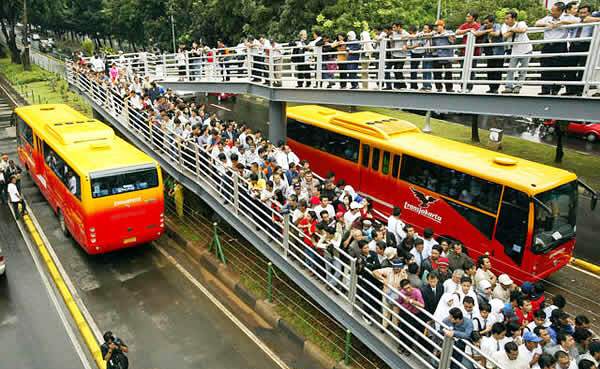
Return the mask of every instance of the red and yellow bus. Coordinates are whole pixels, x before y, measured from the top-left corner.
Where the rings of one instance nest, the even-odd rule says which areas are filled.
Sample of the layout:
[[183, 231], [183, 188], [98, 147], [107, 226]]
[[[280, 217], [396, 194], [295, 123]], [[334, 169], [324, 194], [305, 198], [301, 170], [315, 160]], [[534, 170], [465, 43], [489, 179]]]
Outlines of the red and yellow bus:
[[55, 104], [25, 106], [15, 109], [19, 158], [57, 215], [63, 234], [72, 236], [89, 254], [98, 254], [153, 241], [164, 233], [164, 209], [163, 186], [160, 167], [153, 159], [115, 135], [113, 129], [99, 121], [88, 118], [66, 105]]
[[297, 106], [287, 109], [287, 132], [289, 145], [303, 159], [307, 159], [317, 174], [324, 175], [331, 170], [359, 191], [373, 199], [375, 208], [387, 215], [394, 204], [402, 209], [401, 218], [420, 232], [425, 228], [432, 228], [436, 236], [459, 241], [465, 245], [471, 257], [476, 258], [485, 253], [491, 255], [496, 273], [506, 273], [519, 282], [540, 280], [569, 263], [575, 244], [576, 218], [578, 194], [578, 183], [576, 175], [567, 171], [423, 133], [411, 123], [372, 112], [347, 113], [320, 106]]

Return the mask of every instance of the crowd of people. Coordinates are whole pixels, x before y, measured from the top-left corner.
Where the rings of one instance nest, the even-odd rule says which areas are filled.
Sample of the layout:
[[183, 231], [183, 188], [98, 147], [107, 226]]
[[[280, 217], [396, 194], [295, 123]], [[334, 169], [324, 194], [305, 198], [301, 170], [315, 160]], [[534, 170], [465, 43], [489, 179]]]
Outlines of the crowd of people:
[[[549, 15], [538, 20], [533, 26], [544, 28], [543, 39], [555, 41], [538, 45], [542, 54], [533, 55], [534, 46], [528, 36], [528, 26], [514, 10], [508, 11], [503, 19], [498, 19], [493, 15], [482, 17], [475, 11], [469, 11], [465, 20], [455, 31], [448, 29], [444, 20], [420, 26], [406, 25], [399, 21], [357, 34], [353, 31], [331, 35], [315, 31], [310, 41], [308, 31], [300, 31], [297, 39], [291, 42], [281, 42], [265, 36], [244, 38], [236, 46], [227, 46], [220, 39], [214, 49], [194, 41], [190, 47], [181, 44], [175, 57], [181, 79], [188, 73], [191, 80], [211, 78], [226, 80], [236, 76], [247, 77], [249, 67], [253, 81], [282, 87], [283, 57], [288, 52], [294, 68], [293, 76], [298, 87], [353, 88], [377, 86], [379, 71], [376, 63], [385, 44], [385, 85], [380, 87], [387, 90], [409, 89], [413, 90], [454, 92], [460, 81], [465, 58], [467, 36], [475, 37], [472, 67], [482, 68], [477, 73], [484, 74], [489, 86], [488, 93], [497, 93], [510, 94], [518, 94], [525, 81], [532, 58], [538, 58], [541, 67], [556, 68], [541, 71], [541, 81], [582, 81], [584, 70], [560, 70], [556, 67], [585, 67], [588, 55], [578, 55], [589, 50], [591, 41], [582, 39], [592, 37], [594, 26], [566, 27], [580, 23], [600, 22], [600, 13], [588, 5], [580, 5], [574, 1], [569, 3], [555, 2]], [[584, 85], [566, 84], [543, 84], [539, 95], [558, 95], [565, 86], [564, 95], [582, 95]], [[94, 57], [92, 62], [103, 68], [102, 61]], [[319, 69], [316, 64], [318, 52], [321, 56]], [[470, 92], [474, 84], [468, 84], [466, 90]], [[471, 72], [470, 79], [475, 79], [475, 73]], [[269, 71], [269, 60], [272, 66]]]
[[22, 170], [18, 164], [12, 159], [10, 159], [7, 153], [3, 153], [0, 157], [0, 203], [10, 204], [13, 208], [17, 220], [26, 213], [26, 206], [21, 193], [21, 180]]
[[[281, 233], [285, 216], [291, 224], [291, 239], [298, 241], [294, 250], [310, 273], [336, 293], [345, 293], [349, 290], [351, 260], [355, 260], [358, 283], [357, 299], [361, 306], [364, 323], [399, 336], [405, 344], [398, 347], [402, 354], [429, 350], [432, 344], [413, 333], [427, 329], [455, 339], [455, 359], [468, 368], [475, 367], [459, 350], [484, 367], [511, 369], [530, 368], [597, 369], [600, 358], [600, 342], [594, 341], [589, 319], [583, 314], [572, 319], [565, 311], [566, 300], [558, 294], [547, 302], [543, 284], [524, 283], [519, 288], [507, 274], [495, 275], [491, 256], [483, 255], [474, 261], [460, 242], [436, 238], [434, 229], [426, 228], [419, 235], [412, 225], [403, 223], [401, 209], [395, 206], [389, 218], [384, 219], [374, 211], [371, 201], [331, 172], [321, 179], [312, 170], [309, 162], [298, 157], [285, 142], [272, 143], [260, 132], [241, 122], [221, 120], [203, 104], [184, 100], [171, 90], [165, 90], [147, 77], [142, 78], [114, 64], [108, 72], [80, 58], [74, 65], [75, 71], [124, 102], [144, 120], [133, 125], [143, 134], [152, 131], [152, 144], [167, 154], [176, 146], [187, 154], [182, 164], [195, 172], [195, 165], [216, 168], [210, 175], [224, 198], [231, 196], [234, 174], [245, 180], [239, 184], [247, 190], [240, 192], [242, 205], [256, 214], [257, 228], [272, 233]], [[200, 148], [200, 157], [195, 156], [195, 146]], [[107, 108], [119, 110], [119, 104]]]

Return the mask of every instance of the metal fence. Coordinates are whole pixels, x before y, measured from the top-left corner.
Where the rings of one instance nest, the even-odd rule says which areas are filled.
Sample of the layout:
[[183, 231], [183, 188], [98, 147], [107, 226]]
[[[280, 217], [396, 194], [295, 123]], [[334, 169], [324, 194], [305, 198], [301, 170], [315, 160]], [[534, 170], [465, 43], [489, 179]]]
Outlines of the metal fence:
[[274, 250], [284, 257], [291, 267], [302, 273], [321, 289], [328, 292], [330, 299], [349, 312], [358, 320], [365, 319], [369, 322], [368, 329], [386, 345], [401, 347], [411, 353], [411, 360], [421, 367], [447, 369], [452, 362], [455, 368], [484, 368], [465, 352], [465, 347], [484, 356], [479, 349], [465, 340], [460, 340], [459, 345], [451, 338], [444, 336], [439, 329], [446, 325], [424, 310], [419, 308], [419, 316], [412, 313], [398, 303], [397, 298], [404, 295], [402, 291], [391, 288], [389, 293], [383, 293], [368, 269], [363, 269], [356, 258], [350, 256], [343, 249], [336, 249], [333, 254], [320, 254], [306, 244], [301, 230], [294, 225], [286, 215], [258, 200], [243, 177], [226, 169], [205, 150], [194, 142], [185, 140], [174, 132], [149, 124], [148, 114], [136, 110], [125, 100], [107, 85], [90, 79], [71, 64], [67, 64], [67, 78], [69, 83], [94, 102], [126, 129], [133, 133], [150, 148], [170, 162], [184, 175], [198, 183], [205, 191], [225, 205], [226, 209], [256, 232]]
[[59, 60], [40, 53], [31, 49], [30, 52], [31, 62], [46, 70], [59, 75], [62, 79], [66, 77], [65, 63]]
[[389, 40], [357, 41], [334, 43], [324, 46], [266, 43], [261, 46], [227, 48], [205, 50], [199, 53], [187, 51], [171, 54], [133, 53], [107, 57], [107, 62], [124, 66], [131, 72], [163, 80], [190, 82], [234, 82], [244, 81], [263, 84], [273, 88], [350, 88], [360, 90], [439, 91], [469, 93], [497, 92], [534, 94], [540, 91], [555, 96], [563, 86], [569, 93], [590, 97], [600, 85], [600, 22], [562, 26], [568, 38], [544, 40], [544, 28], [529, 28], [524, 41], [513, 41], [520, 38], [483, 39], [472, 34], [456, 36], [450, 33], [443, 36], [418, 34]]

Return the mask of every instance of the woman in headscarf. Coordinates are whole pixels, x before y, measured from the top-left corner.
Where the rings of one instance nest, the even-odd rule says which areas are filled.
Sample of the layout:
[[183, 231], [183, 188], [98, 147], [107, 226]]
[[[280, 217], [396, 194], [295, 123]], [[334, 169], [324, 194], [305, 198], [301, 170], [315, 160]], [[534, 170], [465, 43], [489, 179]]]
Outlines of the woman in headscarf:
[[[358, 68], [358, 63], [349, 63], [352, 61], [359, 61], [361, 54], [361, 44], [357, 40], [356, 35], [354, 31], [349, 31], [347, 35], [347, 39], [348, 61], [348, 71], [356, 71]], [[358, 76], [356, 72], [349, 72], [348, 75], [348, 79], [351, 80], [351, 89], [358, 89], [358, 81], [354, 81], [358, 79]]]
[[361, 80], [363, 89], [367, 89], [369, 84], [369, 75], [368, 71], [370, 62], [374, 49], [370, 34], [368, 31], [365, 30], [360, 33], [360, 39], [362, 43], [362, 51], [363, 49], [361, 68]]

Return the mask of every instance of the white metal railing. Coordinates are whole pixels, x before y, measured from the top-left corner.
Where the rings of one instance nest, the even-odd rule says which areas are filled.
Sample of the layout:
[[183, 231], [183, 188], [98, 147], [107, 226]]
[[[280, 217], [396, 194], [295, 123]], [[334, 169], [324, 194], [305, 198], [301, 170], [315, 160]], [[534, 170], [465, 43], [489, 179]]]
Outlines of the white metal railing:
[[[324, 46], [265, 43], [261, 46], [225, 48], [157, 55], [149, 53], [138, 53], [109, 56], [106, 61], [125, 67], [129, 72], [167, 81], [210, 82], [244, 81], [264, 84], [274, 88], [283, 87], [306, 88], [349, 88], [365, 90], [408, 89], [455, 91], [481, 93], [486, 87], [493, 91], [502, 86], [511, 88], [513, 92], [535, 93], [533, 85], [554, 93], [564, 85], [568, 91], [589, 97], [593, 89], [600, 87], [600, 22], [565, 26], [569, 32], [584, 27], [592, 35], [554, 40], [540, 40], [544, 28], [530, 28], [526, 33], [534, 39], [522, 43], [504, 39], [500, 42], [483, 42], [470, 33], [462, 36], [417, 35], [393, 40], [354, 41], [341, 44], [331, 43]], [[510, 51], [531, 46], [532, 53], [514, 53]], [[447, 36], [457, 40], [446, 45]]]
[[[416, 316], [401, 305], [389, 295], [384, 294], [372, 277], [372, 273], [364, 267], [362, 258], [350, 255], [342, 248], [335, 249], [332, 255], [319, 253], [305, 243], [302, 231], [290, 221], [290, 215], [280, 213], [276, 206], [270, 206], [257, 199], [248, 181], [235, 171], [227, 169], [204, 147], [200, 147], [194, 140], [186, 139], [176, 133], [170, 128], [155, 121], [145, 112], [136, 110], [106, 82], [91, 79], [74, 64], [66, 64], [68, 82], [112, 117], [119, 124], [132, 133], [167, 161], [182, 174], [201, 185], [210, 195], [225, 205], [226, 209], [251, 228], [288, 262], [289, 266], [307, 275], [305, 268], [314, 277], [309, 279], [321, 290], [325, 286], [331, 290], [328, 297], [359, 319], [362, 315], [371, 322], [369, 329], [385, 344], [402, 347], [411, 352], [420, 367], [446, 369], [453, 363], [457, 368], [484, 368], [454, 344], [454, 340], [443, 335], [435, 327], [447, 327], [423, 309], [419, 309], [420, 315]], [[483, 355], [478, 348], [465, 341], [465, 345], [475, 352]], [[392, 292], [400, 296], [404, 293], [391, 287]]]

